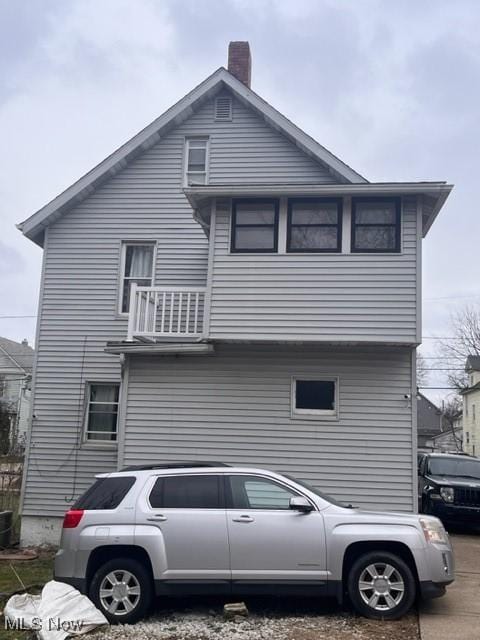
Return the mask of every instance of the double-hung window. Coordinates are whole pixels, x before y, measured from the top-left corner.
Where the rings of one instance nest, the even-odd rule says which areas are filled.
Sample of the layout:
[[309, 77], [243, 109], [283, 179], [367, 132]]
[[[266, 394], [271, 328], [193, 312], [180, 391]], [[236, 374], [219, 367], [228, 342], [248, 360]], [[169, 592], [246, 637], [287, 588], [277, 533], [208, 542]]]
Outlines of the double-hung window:
[[287, 245], [287, 252], [341, 252], [342, 225], [342, 199], [291, 199], [288, 204]]
[[87, 404], [86, 421], [86, 441], [92, 441], [115, 442], [117, 439], [117, 428], [120, 384], [112, 383], [89, 383], [87, 387], [87, 396], [88, 400]]
[[122, 281], [121, 286], [120, 309], [122, 313], [128, 313], [130, 301], [130, 292], [131, 284], [135, 283], [140, 286], [152, 286], [153, 282], [154, 252], [155, 245], [153, 242], [149, 243], [133, 242], [131, 243], [125, 242], [122, 247]]
[[401, 204], [399, 198], [352, 198], [352, 227], [351, 248], [352, 252], [379, 252], [390, 253], [400, 252], [401, 244]]
[[208, 149], [209, 143], [208, 138], [186, 138], [185, 159], [185, 175], [184, 182], [186, 186], [199, 185], [204, 185], [208, 183]]
[[278, 251], [278, 226], [279, 204], [277, 199], [239, 199], [233, 201], [232, 206], [231, 252], [244, 253], [273, 253]]

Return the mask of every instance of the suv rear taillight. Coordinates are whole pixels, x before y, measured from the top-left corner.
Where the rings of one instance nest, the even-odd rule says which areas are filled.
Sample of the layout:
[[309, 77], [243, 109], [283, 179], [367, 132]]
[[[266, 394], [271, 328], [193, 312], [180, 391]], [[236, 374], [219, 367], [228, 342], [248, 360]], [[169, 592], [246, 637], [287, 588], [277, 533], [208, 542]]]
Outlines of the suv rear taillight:
[[84, 510], [77, 510], [73, 509], [66, 512], [64, 518], [63, 524], [63, 528], [73, 528], [77, 527], [84, 513]]

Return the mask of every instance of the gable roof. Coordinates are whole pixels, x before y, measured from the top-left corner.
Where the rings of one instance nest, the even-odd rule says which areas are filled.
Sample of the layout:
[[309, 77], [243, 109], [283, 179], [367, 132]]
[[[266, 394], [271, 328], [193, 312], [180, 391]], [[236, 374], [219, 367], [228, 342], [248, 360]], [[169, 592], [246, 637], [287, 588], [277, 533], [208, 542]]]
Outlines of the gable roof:
[[0, 354], [4, 354], [12, 364], [27, 373], [32, 373], [34, 355], [34, 351], [28, 344], [15, 342], [6, 338], [0, 337]]
[[225, 88], [231, 90], [237, 99], [263, 117], [267, 123], [291, 140], [304, 152], [327, 167], [340, 183], [367, 183], [368, 181], [308, 135], [221, 66], [220, 68], [164, 113], [58, 196], [26, 220], [17, 225], [24, 235], [41, 246], [43, 242], [44, 229], [74, 205], [86, 198], [94, 189], [107, 179], [117, 173], [136, 157], [159, 141], [165, 133], [188, 118], [199, 104]]
[[476, 355], [469, 355], [467, 358], [466, 363], [465, 370], [468, 371], [480, 371], [480, 356]]

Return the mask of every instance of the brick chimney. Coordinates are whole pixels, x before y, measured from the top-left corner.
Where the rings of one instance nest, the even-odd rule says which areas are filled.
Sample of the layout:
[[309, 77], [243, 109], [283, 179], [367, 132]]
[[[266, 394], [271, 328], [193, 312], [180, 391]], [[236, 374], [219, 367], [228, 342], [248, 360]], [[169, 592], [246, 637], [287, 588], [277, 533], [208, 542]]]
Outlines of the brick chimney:
[[251, 80], [251, 55], [248, 41], [233, 41], [229, 43], [228, 54], [228, 71], [248, 87], [250, 88]]

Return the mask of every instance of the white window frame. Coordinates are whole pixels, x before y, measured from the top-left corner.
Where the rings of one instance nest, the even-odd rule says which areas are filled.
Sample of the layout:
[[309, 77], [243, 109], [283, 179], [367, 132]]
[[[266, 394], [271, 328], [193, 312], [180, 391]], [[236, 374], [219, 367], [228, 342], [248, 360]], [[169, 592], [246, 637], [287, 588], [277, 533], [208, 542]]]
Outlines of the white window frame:
[[[318, 420], [323, 419], [337, 421], [339, 420], [339, 377], [330, 375], [303, 375], [299, 374], [291, 377], [291, 418], [298, 419]], [[296, 409], [296, 384], [298, 380], [304, 381], [325, 382], [333, 382], [335, 386], [334, 389], [334, 396], [335, 408], [331, 410], [301, 409]]]
[[[188, 182], [188, 175], [191, 174], [205, 175], [205, 180], [204, 184], [208, 186], [209, 180], [210, 149], [210, 138], [207, 136], [193, 136], [191, 137], [186, 137], [184, 147], [184, 156], [183, 179], [183, 186], [186, 187], [192, 186]], [[190, 145], [193, 142], [205, 142], [205, 171], [188, 171], [188, 161]]]
[[[88, 381], [85, 386], [85, 410], [83, 436], [83, 443], [89, 446], [93, 446], [106, 447], [104, 446], [116, 447], [118, 443], [120, 410], [121, 404], [121, 396], [122, 390], [120, 382], [110, 381]], [[114, 440], [110, 439], [89, 439], [88, 434], [89, 413], [90, 407], [90, 392], [92, 386], [117, 386], [119, 390], [118, 396], [118, 400], [116, 403], [102, 403], [104, 404], [117, 404], [117, 417], [115, 434], [116, 438]]]
[[[153, 247], [151, 283], [150, 286], [155, 286], [156, 257], [157, 257], [157, 242], [154, 240], [122, 240], [120, 248], [120, 261], [118, 294], [118, 306], [117, 310], [119, 315], [123, 317], [128, 317], [129, 312], [122, 310], [124, 287], [127, 246], [148, 246]], [[130, 279], [138, 279], [133, 277]]]

